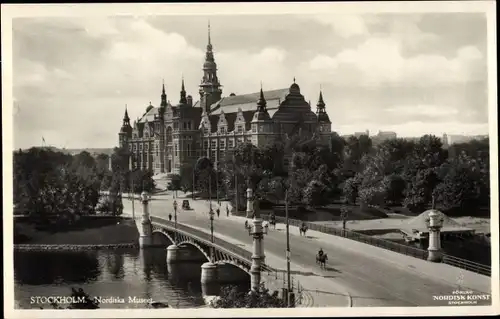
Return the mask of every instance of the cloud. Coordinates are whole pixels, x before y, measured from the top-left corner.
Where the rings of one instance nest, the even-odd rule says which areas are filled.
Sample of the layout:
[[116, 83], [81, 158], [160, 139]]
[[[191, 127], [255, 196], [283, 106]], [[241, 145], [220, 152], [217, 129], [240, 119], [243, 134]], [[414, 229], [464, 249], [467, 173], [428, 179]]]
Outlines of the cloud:
[[[391, 20], [381, 16], [323, 15], [319, 17], [289, 16], [278, 18], [267, 16], [261, 18], [257, 16], [216, 18], [220, 27], [214, 28], [212, 40], [224, 95], [258, 92], [261, 80], [264, 90], [288, 87], [295, 76], [306, 99], [316, 104], [320, 83], [334, 130], [347, 133], [367, 128], [387, 130], [393, 129], [423, 133], [427, 129], [450, 124], [470, 130], [483, 125], [487, 119], [484, 50], [473, 41], [446, 49], [453, 54], [442, 54], [443, 50], [411, 51], [409, 47], [421, 48], [441, 37], [437, 28], [435, 32], [421, 31], [419, 18], [405, 22], [406, 16]], [[132, 17], [56, 19], [25, 19], [14, 24], [14, 95], [20, 107], [15, 119], [15, 145], [20, 148], [39, 143], [41, 134], [51, 143], [71, 147], [111, 147], [117, 144], [117, 136], [126, 103], [132, 120], [142, 115], [150, 100], [156, 107], [160, 102], [161, 85], [164, 78], [169, 101], [178, 102], [181, 80], [184, 75], [187, 92], [197, 100], [206, 43], [206, 21], [198, 17], [157, 17], [153, 19]], [[250, 27], [235, 25], [240, 21], [256, 22]], [[405, 42], [405, 35], [412, 35], [413, 43]], [[422, 125], [404, 123], [432, 123]]]
[[[321, 71], [332, 74], [338, 74], [340, 69], [344, 73], [352, 73], [351, 78], [343, 78], [337, 77], [339, 82], [346, 84], [357, 84], [361, 81], [368, 85], [402, 85], [429, 86], [439, 84], [462, 83], [485, 80], [485, 63], [481, 52], [475, 47], [470, 46], [459, 48], [452, 60], [437, 54], [420, 55], [409, 57], [403, 57], [400, 41], [390, 38], [370, 38], [356, 48], [344, 50], [334, 56], [330, 56], [323, 54], [318, 55], [308, 62], [308, 67], [314, 71]], [[354, 83], [345, 83], [349, 80]]]
[[363, 35], [369, 32], [367, 28], [363, 17], [359, 15], [353, 15], [345, 14], [333, 15], [316, 15], [311, 18], [321, 23], [326, 25], [330, 25], [335, 30], [336, 34], [344, 38], [349, 38], [354, 36]]
[[384, 110], [389, 113], [394, 113], [398, 115], [417, 116], [425, 115], [439, 117], [456, 115], [459, 111], [456, 109], [449, 106], [425, 105], [408, 105], [410, 106], [405, 106], [391, 107]]

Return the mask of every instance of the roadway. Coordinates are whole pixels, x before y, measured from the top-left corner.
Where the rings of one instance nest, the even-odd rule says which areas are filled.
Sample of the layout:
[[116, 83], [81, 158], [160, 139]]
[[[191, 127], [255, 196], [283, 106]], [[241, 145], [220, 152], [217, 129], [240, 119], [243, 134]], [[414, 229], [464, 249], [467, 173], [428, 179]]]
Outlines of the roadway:
[[[336, 243], [336, 236], [322, 235], [302, 237], [292, 232], [290, 243], [292, 254], [292, 268], [305, 269], [309, 272], [296, 271], [292, 276], [301, 275], [307, 276], [312, 279], [321, 280], [322, 286], [330, 284], [339, 288], [350, 296], [352, 307], [377, 306], [397, 306], [401, 307], [416, 306], [441, 306], [447, 303], [432, 301], [434, 295], [449, 295], [458, 287], [447, 282], [426, 276], [409, 267], [402, 267], [388, 262], [382, 258], [375, 258], [366, 254], [362, 251], [355, 251]], [[221, 218], [214, 217], [214, 234], [232, 238], [237, 242], [250, 246], [253, 240], [244, 228], [244, 218], [233, 216], [226, 217], [225, 204], [221, 210]], [[210, 223], [207, 212], [208, 202], [199, 200], [194, 202], [190, 200], [191, 205], [194, 210], [188, 211], [178, 210], [178, 222], [210, 232]], [[283, 225], [278, 225], [276, 230], [269, 230], [264, 242], [266, 261], [270, 258], [275, 258], [285, 259], [286, 243], [286, 236]], [[161, 217], [168, 218], [168, 214], [173, 212], [171, 195], [157, 195], [150, 203], [150, 214]], [[322, 271], [316, 264], [315, 257], [320, 247], [328, 254], [329, 258], [327, 269]], [[137, 200], [135, 207], [136, 217], [140, 217], [142, 210]], [[131, 211], [131, 201], [124, 200], [125, 211]], [[179, 208], [183, 198], [178, 198]], [[330, 304], [325, 300], [325, 306]]]

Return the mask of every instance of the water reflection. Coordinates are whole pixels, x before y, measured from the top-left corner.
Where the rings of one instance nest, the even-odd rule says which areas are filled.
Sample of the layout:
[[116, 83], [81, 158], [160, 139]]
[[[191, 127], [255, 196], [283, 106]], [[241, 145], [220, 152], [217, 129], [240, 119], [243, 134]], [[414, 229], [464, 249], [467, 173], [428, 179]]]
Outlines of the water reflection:
[[[201, 272], [200, 265], [193, 264], [170, 268], [170, 273], [167, 266], [165, 249], [149, 249], [145, 250], [128, 249], [109, 251], [71, 252], [14, 252], [15, 299], [21, 308], [50, 308], [49, 305], [30, 304], [30, 297], [37, 296], [66, 296], [71, 294], [71, 287], [81, 287], [91, 296], [124, 298], [128, 301], [128, 297], [151, 298], [156, 301], [162, 301], [181, 308], [196, 307], [204, 306], [201, 289], [200, 278]], [[149, 307], [148, 304], [127, 303], [121, 304], [101, 304], [100, 308], [140, 308]]]
[[84, 253], [78, 252], [55, 252], [51, 253], [43, 252], [16, 252], [14, 255], [14, 275], [16, 282], [20, 282], [27, 285], [67, 284], [81, 284], [97, 280], [101, 273], [97, 256], [97, 252], [88, 252]]

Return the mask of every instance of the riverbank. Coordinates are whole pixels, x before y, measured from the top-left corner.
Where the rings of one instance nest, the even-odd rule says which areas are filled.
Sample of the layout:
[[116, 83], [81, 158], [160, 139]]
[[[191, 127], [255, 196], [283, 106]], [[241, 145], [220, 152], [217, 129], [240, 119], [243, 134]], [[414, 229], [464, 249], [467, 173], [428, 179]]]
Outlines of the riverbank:
[[74, 245], [70, 244], [60, 245], [48, 244], [50, 245], [30, 244], [14, 244], [14, 251], [71, 251], [94, 250], [116, 249], [129, 248], [135, 248], [139, 247], [138, 245], [133, 243], [128, 244], [92, 245]]
[[15, 222], [17, 239], [14, 243], [14, 250], [28, 251], [45, 250], [95, 250], [106, 249], [129, 248], [138, 246], [139, 233], [134, 220], [127, 218], [115, 218], [117, 219], [103, 223], [96, 223], [93, 225], [88, 225], [84, 228], [55, 231], [50, 231], [37, 229], [35, 225], [24, 222]]

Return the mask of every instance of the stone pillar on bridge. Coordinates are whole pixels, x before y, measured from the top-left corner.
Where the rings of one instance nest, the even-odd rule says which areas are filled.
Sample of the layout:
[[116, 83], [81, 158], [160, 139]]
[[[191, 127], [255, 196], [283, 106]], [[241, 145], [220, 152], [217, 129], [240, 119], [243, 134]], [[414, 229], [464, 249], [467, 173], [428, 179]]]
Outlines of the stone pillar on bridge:
[[259, 207], [260, 206], [256, 205], [254, 210], [254, 202], [252, 198], [252, 189], [248, 187], [247, 191], [247, 195], [249, 199], [247, 206], [247, 214], [248, 212], [248, 207], [251, 207], [251, 217], [253, 214], [253, 219], [250, 234], [253, 238], [253, 244], [252, 263], [250, 271], [251, 275], [251, 288], [253, 292], [259, 290], [261, 282], [261, 268], [264, 263], [265, 259], [263, 240], [264, 235], [263, 220], [261, 219]]
[[143, 207], [143, 212], [141, 220], [141, 227], [139, 240], [139, 244], [140, 248], [143, 248], [152, 245], [152, 226], [149, 214], [148, 208], [149, 194], [144, 191], [141, 194], [141, 199]]
[[442, 256], [440, 232], [443, 226], [443, 220], [444, 222], [442, 215], [438, 211], [434, 210], [430, 210], [429, 214], [428, 222], [429, 236], [428, 259], [426, 260], [433, 262], [442, 262]]

